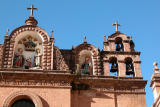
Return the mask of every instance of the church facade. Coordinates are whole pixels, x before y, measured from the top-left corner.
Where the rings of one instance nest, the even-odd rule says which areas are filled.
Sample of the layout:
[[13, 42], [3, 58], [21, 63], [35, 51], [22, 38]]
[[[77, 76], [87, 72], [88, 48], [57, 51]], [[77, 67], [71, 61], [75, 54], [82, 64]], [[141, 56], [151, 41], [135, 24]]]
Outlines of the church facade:
[[10, 34], [8, 30], [4, 38], [4, 44], [0, 45], [1, 54], [0, 55], [0, 107], [146, 107], [145, 94], [145, 88], [147, 81], [142, 78], [140, 66], [141, 62], [139, 57], [141, 53], [134, 49], [134, 43], [131, 37], [124, 34], [118, 31], [119, 24], [115, 23], [116, 28], [116, 32], [109, 36], [104, 38], [103, 45], [103, 51], [88, 43], [85, 36], [83, 43], [71, 49], [60, 49], [54, 45], [54, 41], [53, 30], [50, 35], [43, 29], [37, 25], [38, 21], [34, 18], [33, 13], [34, 8], [35, 7], [31, 6], [31, 14], [27, 20], [25, 21], [25, 25], [19, 27], [13, 30]]

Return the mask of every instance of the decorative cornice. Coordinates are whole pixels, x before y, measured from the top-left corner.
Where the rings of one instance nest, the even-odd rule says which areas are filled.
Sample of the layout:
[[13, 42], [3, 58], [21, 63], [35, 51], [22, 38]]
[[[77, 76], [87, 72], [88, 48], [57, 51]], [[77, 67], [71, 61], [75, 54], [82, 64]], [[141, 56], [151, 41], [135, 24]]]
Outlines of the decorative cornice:
[[141, 64], [141, 61], [134, 61], [134, 63], [138, 63]]
[[118, 35], [122, 34], [124, 34], [119, 31], [116, 32], [111, 35], [107, 37], [109, 38], [113, 38]]
[[21, 26], [12, 31], [9, 37], [12, 41], [16, 41], [14, 40], [16, 36], [22, 32], [27, 31], [33, 31], [37, 32], [42, 35], [42, 38], [43, 36], [44, 40], [47, 40], [43, 42], [48, 42], [49, 40], [49, 36], [45, 30], [35, 25], [24, 25], [22, 26]]
[[113, 51], [101, 51], [102, 54], [114, 54], [127, 55], [140, 55], [140, 52], [135, 52], [137, 51], [131, 52], [125, 52]]

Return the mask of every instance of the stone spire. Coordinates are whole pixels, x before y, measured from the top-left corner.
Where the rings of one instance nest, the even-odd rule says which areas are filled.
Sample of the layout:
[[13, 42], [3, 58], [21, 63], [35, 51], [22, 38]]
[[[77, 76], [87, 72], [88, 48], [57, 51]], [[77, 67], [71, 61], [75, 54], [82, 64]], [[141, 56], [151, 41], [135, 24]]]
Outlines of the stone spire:
[[9, 29], [7, 29], [6, 34], [5, 36], [9, 36], [9, 35], [8, 32], [9, 34]]
[[31, 5], [31, 8], [27, 8], [27, 10], [31, 10], [31, 14], [27, 20], [25, 21], [26, 25], [37, 25], [38, 23], [36, 19], [34, 18], [33, 13], [34, 10], [36, 10], [38, 9], [33, 7], [35, 6]]
[[86, 36], [84, 36], [84, 38], [83, 42], [86, 43], [87, 43]]
[[6, 33], [4, 37], [5, 39], [9, 39], [9, 28], [8, 30], [7, 28]]
[[50, 39], [53, 43], [54, 41], [54, 36], [53, 35], [54, 31], [52, 29], [51, 31], [51, 35]]
[[106, 35], [104, 35], [104, 41], [102, 42], [106, 42], [107, 40], [106, 39]]

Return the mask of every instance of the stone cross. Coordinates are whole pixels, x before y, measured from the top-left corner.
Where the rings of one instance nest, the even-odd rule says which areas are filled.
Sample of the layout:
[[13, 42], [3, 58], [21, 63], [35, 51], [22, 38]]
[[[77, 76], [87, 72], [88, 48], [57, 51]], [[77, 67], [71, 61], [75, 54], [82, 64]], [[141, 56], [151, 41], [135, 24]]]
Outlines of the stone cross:
[[116, 33], [118, 31], [118, 27], [122, 25], [118, 24], [117, 20], [114, 25], [113, 23], [112, 26], [115, 26], [116, 28]]
[[33, 7], [35, 6], [31, 5], [31, 8], [27, 8], [27, 10], [31, 10], [31, 16], [33, 16], [33, 11], [38, 9]]

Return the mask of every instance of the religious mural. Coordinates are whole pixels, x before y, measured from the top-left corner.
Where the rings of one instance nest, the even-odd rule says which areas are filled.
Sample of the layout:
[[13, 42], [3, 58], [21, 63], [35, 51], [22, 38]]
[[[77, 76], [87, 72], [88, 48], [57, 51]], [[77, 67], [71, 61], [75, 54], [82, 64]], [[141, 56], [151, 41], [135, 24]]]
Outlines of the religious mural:
[[13, 67], [16, 68], [32, 69], [41, 69], [42, 53], [42, 42], [36, 38], [35, 38], [30, 35], [27, 36], [19, 40], [18, 41], [17, 46], [15, 48], [14, 58], [13, 63]]
[[28, 39], [25, 43], [24, 41], [25, 50], [28, 51], [35, 51], [36, 44], [34, 43], [31, 36], [30, 36], [26, 39]]
[[23, 49], [21, 48], [19, 48], [17, 53], [15, 53], [13, 62], [13, 66], [17, 68], [22, 67], [23, 67], [25, 60], [23, 54]]

